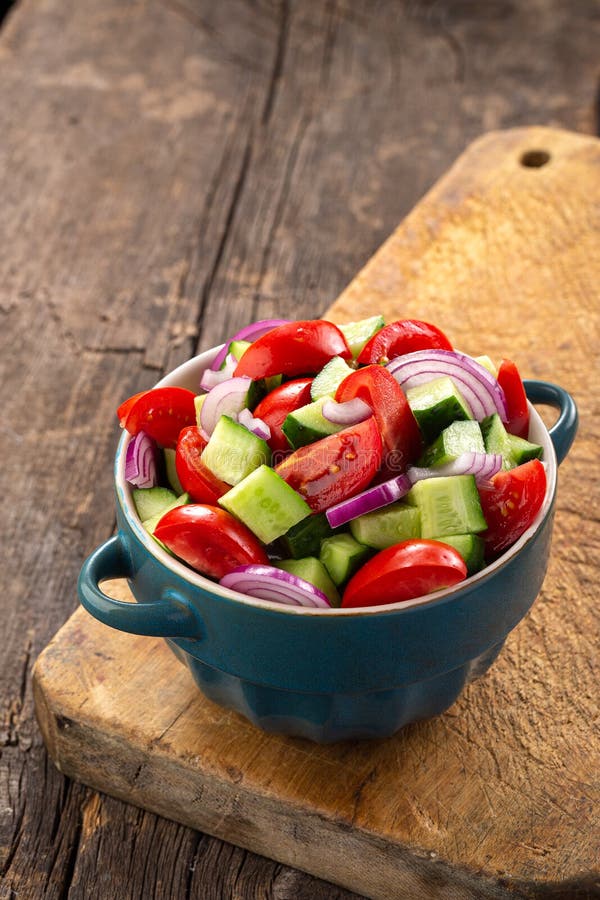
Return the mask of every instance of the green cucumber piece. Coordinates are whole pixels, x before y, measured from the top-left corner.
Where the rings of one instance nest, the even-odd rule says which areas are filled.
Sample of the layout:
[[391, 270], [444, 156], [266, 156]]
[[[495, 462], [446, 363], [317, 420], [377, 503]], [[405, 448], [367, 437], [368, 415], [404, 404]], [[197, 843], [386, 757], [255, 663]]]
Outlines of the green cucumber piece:
[[467, 567], [467, 575], [471, 575], [481, 570], [484, 565], [484, 540], [479, 534], [464, 534], [448, 535], [432, 538], [448, 544], [456, 549], [464, 560]]
[[494, 414], [482, 420], [481, 426], [486, 453], [500, 453], [503, 458], [503, 468], [507, 470], [535, 458], [543, 458], [543, 448], [515, 435], [509, 434], [506, 430], [498, 414]]
[[194, 404], [196, 416], [196, 423], [197, 427], [201, 428], [201, 411], [203, 404], [208, 394], [200, 394], [195, 396], [194, 400]]
[[132, 488], [132, 497], [138, 516], [142, 522], [160, 513], [164, 510], [168, 509], [177, 498], [177, 494], [169, 488], [158, 486], [147, 488]]
[[323, 397], [333, 397], [340, 383], [355, 370], [348, 365], [345, 360], [338, 356], [331, 359], [316, 376], [312, 382], [310, 391], [313, 402]]
[[340, 533], [324, 539], [321, 543], [319, 559], [324, 566], [335, 585], [339, 586], [345, 583], [371, 555], [371, 549], [359, 542], [349, 533]]
[[176, 450], [172, 448], [164, 448], [163, 453], [164, 454], [166, 478], [170, 486], [176, 494], [181, 495], [184, 491], [177, 474], [176, 465]]
[[[242, 340], [236, 340], [230, 342], [228, 349], [228, 355], [232, 354], [237, 361], [239, 362], [242, 356], [249, 346], [251, 346], [251, 342], [246, 341]], [[227, 360], [224, 360], [220, 368], [223, 368]]]
[[370, 338], [385, 326], [385, 321], [382, 316], [377, 315], [357, 321], [343, 324], [338, 326], [342, 332], [351, 351], [354, 359], [356, 359]]
[[436, 440], [426, 449], [418, 464], [427, 467], [440, 466], [452, 461], [465, 452], [476, 452], [485, 453], [485, 448], [482, 433], [478, 422], [474, 420], [457, 420], [443, 430]]
[[317, 400], [298, 409], [287, 415], [282, 426], [282, 430], [291, 446], [294, 450], [311, 443], [324, 437], [342, 430], [344, 426], [332, 423], [325, 418], [322, 413], [322, 407], [328, 398], [324, 396]]
[[408, 389], [406, 395], [410, 406], [423, 434], [426, 443], [432, 442], [443, 430], [455, 421], [473, 419], [473, 415], [453, 380], [448, 376], [442, 376], [420, 385]]
[[[190, 501], [190, 497], [188, 493], [184, 493], [179, 496], [174, 498], [174, 500], [160, 511], [142, 521], [143, 528], [150, 534], [153, 535], [154, 530], [163, 516], [172, 509], [188, 504]], [[162, 546], [168, 550], [160, 541], [156, 541]]]
[[419, 510], [400, 501], [382, 509], [371, 512], [351, 520], [350, 525], [351, 534], [359, 543], [375, 549], [384, 549], [400, 542], [421, 536]]
[[249, 387], [247, 397], [247, 406], [252, 412], [260, 401], [273, 389], [281, 385], [282, 381], [282, 375], [278, 374], [263, 379], [253, 380]]
[[280, 544], [285, 555], [296, 559], [308, 556], [315, 556], [319, 554], [322, 540], [335, 534], [330, 526], [325, 513], [316, 513], [307, 517], [292, 527], [281, 537]]
[[485, 355], [481, 355], [476, 357], [473, 357], [474, 361], [478, 363], [488, 370], [493, 377], [497, 379], [498, 372], [497, 368], [489, 356]]
[[336, 586], [321, 561], [315, 557], [304, 557], [306, 558], [285, 560], [276, 562], [274, 566], [303, 579], [314, 586], [327, 596], [332, 606], [339, 606], [341, 602], [340, 596]]
[[201, 460], [216, 477], [228, 484], [234, 485], [239, 483], [258, 467], [271, 462], [271, 452], [266, 442], [228, 416], [222, 415], [218, 421], [208, 442], [201, 455]]
[[268, 544], [278, 538], [311, 513], [310, 508], [301, 496], [267, 465], [260, 465], [217, 501], [222, 507], [242, 521], [263, 543]]
[[482, 510], [474, 475], [457, 475], [430, 478], [417, 482], [411, 489], [404, 499], [408, 504], [416, 506], [420, 513], [421, 537], [442, 539], [446, 535], [469, 533], [477, 533], [485, 530], [487, 526]]

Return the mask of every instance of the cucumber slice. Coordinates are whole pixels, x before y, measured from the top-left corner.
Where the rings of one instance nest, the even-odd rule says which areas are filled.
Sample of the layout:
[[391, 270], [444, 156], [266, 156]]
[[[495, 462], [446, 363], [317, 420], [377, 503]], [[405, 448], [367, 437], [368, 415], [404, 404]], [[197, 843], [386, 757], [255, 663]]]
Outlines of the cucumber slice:
[[333, 582], [323, 564], [316, 557], [304, 557], [306, 558], [279, 561], [275, 563], [276, 567], [304, 579], [324, 593], [327, 597], [333, 606], [339, 606], [341, 602], [340, 596], [336, 586]]
[[426, 449], [419, 462], [421, 466], [429, 467], [443, 465], [457, 458], [463, 452], [485, 452], [484, 441], [479, 423], [474, 420], [459, 420], [454, 422], [442, 431], [436, 440]]
[[497, 368], [489, 356], [485, 355], [481, 355], [473, 358], [475, 362], [477, 362], [485, 368], [492, 374], [494, 378], [497, 378], [498, 372]]
[[333, 531], [329, 524], [325, 513], [319, 513], [310, 515], [291, 528], [282, 536], [280, 543], [285, 555], [296, 559], [309, 556], [315, 556], [319, 554], [322, 540], [333, 535]]
[[208, 394], [200, 394], [195, 396], [194, 400], [194, 404], [196, 415], [196, 423], [197, 427], [201, 428], [201, 410], [204, 402]]
[[247, 406], [252, 412], [258, 404], [269, 392], [282, 383], [282, 375], [278, 374], [264, 379], [253, 380], [249, 387], [247, 397]]
[[416, 483], [404, 499], [408, 504], [416, 506], [420, 513], [421, 529], [421, 537], [442, 539], [446, 535], [469, 533], [477, 533], [485, 530], [487, 525], [482, 511], [474, 475], [459, 475], [430, 478]]
[[543, 448], [515, 435], [509, 434], [504, 427], [499, 415], [496, 413], [482, 420], [481, 426], [486, 452], [503, 454], [503, 468], [507, 470], [535, 458], [543, 458]]
[[351, 351], [354, 359], [356, 359], [370, 338], [385, 326], [385, 321], [382, 316], [377, 315], [353, 322], [343, 324], [338, 326], [342, 332]]
[[474, 534], [459, 534], [433, 538], [448, 544], [456, 549], [464, 560], [467, 567], [467, 575], [471, 575], [481, 570], [484, 565], [484, 540], [480, 535]]
[[[186, 504], [190, 502], [190, 497], [188, 493], [184, 493], [179, 496], [174, 498], [173, 502], [156, 513], [143, 521], [142, 524], [145, 530], [152, 535], [158, 523], [163, 516], [172, 509]], [[166, 547], [160, 541], [156, 541], [163, 546], [170, 553]]]
[[352, 576], [371, 554], [370, 549], [356, 540], [350, 533], [340, 533], [324, 539], [321, 543], [320, 554], [319, 558], [334, 583], [338, 586], [342, 585]]
[[340, 383], [349, 375], [354, 371], [341, 357], [337, 356], [332, 358], [315, 377], [311, 385], [311, 397], [313, 401], [317, 400], [322, 397], [333, 397]]
[[169, 508], [177, 498], [177, 494], [172, 490], [165, 487], [158, 486], [149, 488], [132, 488], [132, 497], [138, 516], [142, 522], [156, 515]]
[[350, 529], [352, 535], [359, 543], [375, 549], [384, 549], [400, 542], [421, 536], [419, 509], [399, 501], [380, 510], [376, 510], [351, 520]]
[[[239, 362], [242, 356], [251, 344], [250, 342], [242, 340], [237, 340], [231, 342], [228, 349], [228, 354], [232, 354], [237, 361]], [[223, 368], [225, 364], [225, 359], [220, 367]]]
[[243, 522], [263, 543], [268, 544], [287, 532], [296, 524], [311, 514], [310, 508], [301, 496], [267, 465], [261, 465], [219, 499], [219, 504]]
[[344, 426], [332, 423], [325, 418], [322, 413], [322, 406], [328, 398], [324, 396], [314, 402], [301, 407], [288, 415], [283, 422], [282, 429], [290, 445], [294, 450], [341, 430]]
[[448, 376], [443, 376], [406, 390], [406, 394], [409, 404], [427, 443], [433, 441], [440, 433], [444, 429], [457, 420], [463, 420], [474, 419], [468, 405], [460, 393], [453, 380]]
[[258, 437], [228, 416], [222, 415], [219, 420], [201, 456], [202, 461], [216, 477], [228, 484], [236, 485], [258, 467], [271, 461], [270, 449], [265, 441]]
[[176, 450], [172, 448], [164, 448], [165, 469], [167, 480], [170, 486], [178, 496], [183, 493], [183, 488], [178, 477], [176, 467]]

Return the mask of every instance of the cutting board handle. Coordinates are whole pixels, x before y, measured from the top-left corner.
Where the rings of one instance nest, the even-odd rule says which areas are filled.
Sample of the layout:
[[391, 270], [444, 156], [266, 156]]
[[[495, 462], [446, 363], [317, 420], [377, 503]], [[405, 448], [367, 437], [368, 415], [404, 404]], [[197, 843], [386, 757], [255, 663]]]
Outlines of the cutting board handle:
[[578, 413], [576, 404], [573, 398], [566, 390], [555, 384], [541, 380], [525, 379], [524, 386], [528, 399], [533, 403], [538, 403], [548, 405], [559, 410], [559, 418], [549, 430], [549, 434], [555, 450], [558, 465], [564, 460], [574, 440], [578, 427]]
[[119, 630], [140, 635], [164, 637], [183, 637], [197, 639], [204, 637], [204, 628], [199, 615], [190, 603], [173, 588], [166, 589], [156, 601], [131, 603], [114, 599], [101, 591], [100, 582], [112, 578], [132, 578], [129, 559], [122, 534], [117, 533], [94, 551], [83, 564], [78, 582], [78, 590], [81, 602], [85, 609], [101, 622]]

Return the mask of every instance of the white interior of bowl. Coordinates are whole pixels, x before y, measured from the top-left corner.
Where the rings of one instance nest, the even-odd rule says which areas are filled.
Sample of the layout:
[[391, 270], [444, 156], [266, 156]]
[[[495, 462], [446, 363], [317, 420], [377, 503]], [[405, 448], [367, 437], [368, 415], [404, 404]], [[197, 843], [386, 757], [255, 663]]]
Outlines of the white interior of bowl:
[[[118, 498], [134, 532], [140, 541], [164, 566], [191, 583], [211, 593], [253, 606], [272, 609], [284, 615], [351, 616], [379, 614], [436, 602], [487, 579], [516, 555], [533, 536], [549, 510], [556, 487], [557, 464], [554, 448], [547, 429], [534, 407], [530, 403], [530, 440], [543, 446], [547, 480], [547, 490], [544, 502], [535, 520], [514, 545], [490, 565], [454, 587], [444, 589], [412, 600], [364, 608], [342, 609], [337, 608], [325, 609], [282, 605], [275, 602], [251, 597], [223, 587], [217, 583], [197, 573], [165, 552], [144, 529], [133, 505], [131, 489], [124, 477], [126, 450], [130, 437], [125, 433], [120, 442], [116, 457], [115, 476]], [[181, 386], [198, 393], [201, 374], [210, 363], [220, 348], [216, 347], [195, 357], [178, 367], [158, 382], [157, 386]]]

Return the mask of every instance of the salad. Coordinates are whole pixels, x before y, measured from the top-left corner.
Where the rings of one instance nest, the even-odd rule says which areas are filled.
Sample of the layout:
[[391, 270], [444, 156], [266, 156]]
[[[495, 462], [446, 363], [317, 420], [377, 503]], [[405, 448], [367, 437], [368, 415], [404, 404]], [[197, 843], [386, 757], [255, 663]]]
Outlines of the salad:
[[503, 358], [498, 367], [486, 356], [474, 358], [454, 349], [447, 336], [433, 324], [407, 319], [386, 324], [381, 316], [338, 326], [326, 320], [265, 320], [245, 327], [220, 349], [194, 392], [180, 387], [158, 387], [132, 396], [117, 409], [120, 423], [132, 436], [127, 447], [125, 474], [142, 525], [167, 551], [199, 573], [241, 593], [287, 604], [317, 607], [366, 607], [411, 599], [460, 583], [509, 548], [534, 521], [547, 491], [542, 447], [529, 441], [529, 413], [524, 387], [515, 363]]

